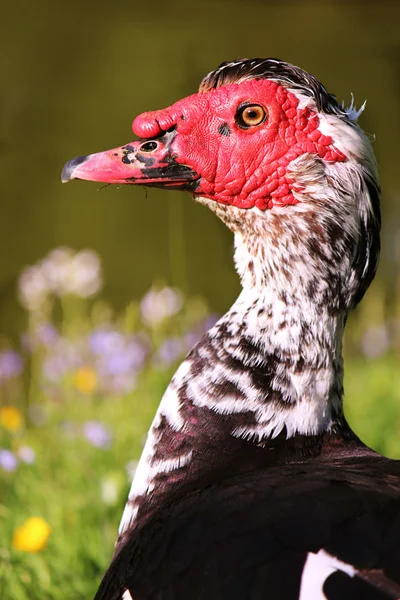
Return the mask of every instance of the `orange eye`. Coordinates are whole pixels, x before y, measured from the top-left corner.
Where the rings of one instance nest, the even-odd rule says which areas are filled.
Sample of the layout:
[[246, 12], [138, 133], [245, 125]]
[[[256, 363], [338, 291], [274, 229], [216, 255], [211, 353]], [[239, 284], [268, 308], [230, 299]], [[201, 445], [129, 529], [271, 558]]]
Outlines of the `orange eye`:
[[239, 107], [239, 108], [236, 114], [236, 122], [239, 127], [246, 129], [250, 127], [256, 126], [264, 122], [267, 116], [265, 109], [261, 105], [253, 104], [255, 105], [249, 104]]

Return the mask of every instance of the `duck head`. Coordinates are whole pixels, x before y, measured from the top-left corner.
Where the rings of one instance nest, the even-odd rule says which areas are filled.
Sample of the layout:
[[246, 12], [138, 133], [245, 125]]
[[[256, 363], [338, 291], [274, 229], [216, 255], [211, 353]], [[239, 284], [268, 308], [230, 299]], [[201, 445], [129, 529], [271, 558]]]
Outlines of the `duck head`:
[[296, 184], [288, 175], [288, 165], [304, 153], [311, 153], [328, 162], [344, 161], [346, 157], [329, 135], [324, 135], [319, 128], [319, 115], [302, 101], [291, 91], [273, 79], [258, 78], [256, 72], [254, 77], [230, 83], [227, 77], [225, 83], [209, 76], [203, 82], [198, 93], [183, 99], [166, 109], [139, 115], [133, 122], [133, 133], [141, 139], [108, 151], [75, 158], [65, 165], [62, 177], [64, 182], [74, 178], [117, 184], [135, 184], [191, 190], [195, 194], [223, 203], [245, 208], [256, 206], [263, 210], [276, 204], [283, 205], [295, 203]]
[[197, 93], [183, 99], [165, 109], [141, 114], [133, 122], [133, 132], [139, 139], [111, 150], [72, 159], [63, 167], [62, 180], [80, 179], [108, 183], [153, 186], [191, 191], [196, 199], [207, 205], [222, 218], [236, 234], [246, 229], [264, 235], [266, 227], [276, 240], [277, 231], [271, 232], [271, 224], [264, 215], [282, 209], [292, 210], [291, 216], [279, 214], [279, 222], [308, 211], [309, 232], [302, 232], [313, 237], [317, 214], [328, 237], [332, 227], [325, 223], [340, 224], [349, 239], [348, 255], [355, 257], [361, 280], [355, 303], [359, 300], [375, 273], [379, 244], [379, 189], [375, 162], [370, 143], [357, 124], [358, 113], [354, 108], [344, 109], [316, 78], [299, 68], [275, 59], [242, 59], [223, 64], [204, 78]]

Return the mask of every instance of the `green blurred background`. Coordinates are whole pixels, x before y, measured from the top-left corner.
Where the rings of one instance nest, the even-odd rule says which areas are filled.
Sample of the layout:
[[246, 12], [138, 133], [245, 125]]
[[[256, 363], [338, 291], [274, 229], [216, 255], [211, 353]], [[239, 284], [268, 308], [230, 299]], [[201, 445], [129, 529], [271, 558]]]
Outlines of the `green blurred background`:
[[19, 0], [3, 4], [0, 20], [1, 107], [0, 162], [1, 191], [0, 280], [0, 332], [13, 333], [20, 328], [21, 317], [15, 295], [17, 277], [22, 268], [63, 243], [76, 248], [89, 247], [98, 251], [104, 262], [106, 286], [105, 294], [118, 309], [132, 297], [140, 297], [157, 276], [192, 293], [202, 293], [217, 312], [225, 311], [237, 294], [239, 286], [231, 258], [232, 240], [230, 232], [207, 210], [195, 204], [187, 194], [127, 187], [104, 187], [88, 183], [60, 184], [60, 173], [64, 162], [77, 155], [103, 150], [133, 140], [130, 124], [137, 113], [163, 107], [195, 91], [202, 77], [222, 61], [239, 57], [277, 57], [298, 64], [315, 75], [340, 99], [349, 104], [353, 92], [358, 106], [367, 98], [367, 108], [360, 121], [368, 133], [376, 135], [375, 150], [381, 169], [383, 196], [383, 255], [377, 283], [371, 293], [379, 298], [379, 309], [372, 308], [364, 318], [380, 321], [382, 310], [393, 314], [397, 291], [400, 248], [399, 217], [398, 141], [400, 132], [400, 3], [389, 0], [376, 2], [306, 1], [212, 1], [126, 2]]

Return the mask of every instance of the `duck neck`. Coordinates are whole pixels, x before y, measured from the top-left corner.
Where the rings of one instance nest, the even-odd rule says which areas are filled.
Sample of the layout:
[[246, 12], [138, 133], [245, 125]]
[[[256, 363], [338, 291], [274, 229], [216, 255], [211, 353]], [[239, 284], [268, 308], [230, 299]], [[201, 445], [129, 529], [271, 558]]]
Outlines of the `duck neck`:
[[305, 454], [304, 447], [311, 455], [325, 436], [347, 431], [342, 411], [343, 380], [342, 339], [346, 313], [341, 296], [346, 259], [342, 256], [339, 276], [320, 245], [305, 252], [306, 239], [296, 234], [296, 246], [289, 249], [288, 232], [273, 231], [270, 221], [268, 235], [235, 233], [235, 261], [244, 289], [232, 307], [198, 343], [178, 369], [164, 395], [151, 428], [133, 483], [121, 524], [120, 535], [138, 523], [176, 490], [215, 481], [217, 471], [223, 477], [261, 466], [296, 460]]
[[[242, 426], [235, 433], [250, 439], [261, 440], [275, 437], [284, 431], [287, 439], [297, 434], [316, 435], [329, 430], [342, 419], [343, 374], [342, 341], [346, 317], [345, 303], [340, 299], [341, 277], [323, 261], [321, 255], [311, 255], [299, 247], [290, 249], [284, 235], [275, 238], [274, 244], [261, 243], [258, 235], [244, 235], [237, 233], [235, 237], [235, 262], [244, 288], [235, 304], [224, 318], [229, 338], [240, 340], [235, 349], [236, 358], [253, 374], [262, 373], [264, 397], [262, 409], [256, 409], [257, 419], [253, 426]], [[257, 399], [261, 394], [252, 381], [248, 387], [248, 397], [257, 389]]]

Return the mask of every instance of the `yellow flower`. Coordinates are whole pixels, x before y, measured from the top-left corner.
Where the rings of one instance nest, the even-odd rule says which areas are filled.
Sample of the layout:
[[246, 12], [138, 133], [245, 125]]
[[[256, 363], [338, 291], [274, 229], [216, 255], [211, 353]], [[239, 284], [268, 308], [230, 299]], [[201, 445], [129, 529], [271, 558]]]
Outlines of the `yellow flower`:
[[93, 392], [96, 386], [97, 379], [96, 374], [93, 368], [89, 367], [81, 367], [75, 371], [74, 379], [75, 386], [78, 390], [78, 391], [84, 394], [89, 395]]
[[46, 545], [51, 532], [51, 528], [47, 522], [41, 517], [30, 517], [21, 526], [16, 528], [14, 534], [12, 543], [14, 548], [18, 550], [33, 553], [42, 550]]
[[23, 424], [23, 416], [20, 410], [13, 406], [4, 406], [0, 408], [0, 422], [3, 427], [9, 431], [14, 432], [22, 428]]

